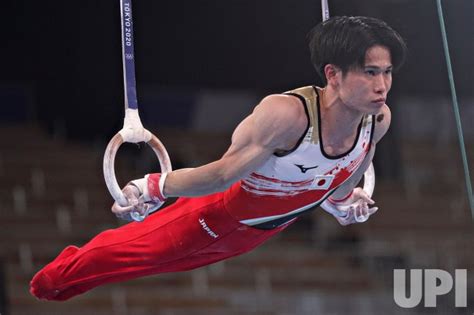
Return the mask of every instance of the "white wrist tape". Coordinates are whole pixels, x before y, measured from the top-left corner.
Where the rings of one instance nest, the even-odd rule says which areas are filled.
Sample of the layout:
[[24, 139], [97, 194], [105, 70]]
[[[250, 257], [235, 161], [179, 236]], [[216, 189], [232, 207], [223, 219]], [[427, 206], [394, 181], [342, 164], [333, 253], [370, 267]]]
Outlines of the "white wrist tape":
[[148, 175], [143, 178], [131, 181], [132, 184], [136, 186], [139, 190], [140, 191], [140, 195], [143, 196], [144, 201], [150, 201], [151, 199], [149, 195], [147, 180]]

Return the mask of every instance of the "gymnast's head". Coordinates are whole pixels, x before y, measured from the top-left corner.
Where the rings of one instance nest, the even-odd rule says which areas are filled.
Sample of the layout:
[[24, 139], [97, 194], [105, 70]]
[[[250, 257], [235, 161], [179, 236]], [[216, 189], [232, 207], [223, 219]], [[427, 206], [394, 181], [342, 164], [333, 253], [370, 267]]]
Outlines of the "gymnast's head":
[[376, 46], [381, 46], [389, 50], [394, 72], [400, 68], [404, 62], [407, 50], [405, 42], [399, 34], [384, 22], [375, 18], [358, 16], [354, 17], [344, 16], [339, 17], [333, 17], [319, 24], [312, 29], [308, 35], [311, 58], [313, 65], [322, 79], [326, 84], [325, 66], [331, 64], [340, 69], [344, 76], [348, 71], [364, 68], [366, 58], [366, 54], [369, 49]]

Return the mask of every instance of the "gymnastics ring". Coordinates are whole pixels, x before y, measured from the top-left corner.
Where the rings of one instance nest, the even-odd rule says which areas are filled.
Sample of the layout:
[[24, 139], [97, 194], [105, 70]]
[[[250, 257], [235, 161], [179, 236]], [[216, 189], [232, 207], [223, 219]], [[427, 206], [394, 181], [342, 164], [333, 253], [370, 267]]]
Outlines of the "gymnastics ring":
[[[364, 174], [364, 183], [363, 190], [367, 193], [369, 197], [372, 197], [374, 191], [375, 185], [375, 174], [373, 164], [371, 163], [368, 168]], [[361, 223], [367, 221], [371, 215], [367, 214], [369, 215], [363, 215], [359, 216], [355, 215], [355, 221]]]
[[[158, 159], [162, 173], [168, 173], [172, 171], [172, 168], [169, 156], [163, 144], [157, 137], [147, 130], [143, 128], [139, 130], [143, 138], [139, 141], [136, 139], [130, 139], [132, 129], [125, 127], [115, 135], [109, 142], [104, 155], [103, 164], [103, 171], [106, 184], [109, 191], [115, 201], [121, 206], [127, 206], [128, 202], [124, 195], [117, 181], [115, 173], [115, 157], [121, 145], [125, 142], [138, 143], [138, 142], [146, 142], [153, 150]], [[141, 215], [137, 212], [132, 212], [130, 215], [133, 220], [138, 221], [143, 221], [147, 214]]]
[[374, 191], [375, 185], [375, 173], [373, 165], [373, 163], [371, 163], [366, 171], [365, 170], [364, 177], [364, 183], [363, 190], [370, 196], [368, 197], [372, 197]]
[[[117, 182], [115, 172], [115, 157], [120, 146], [125, 142], [120, 132], [118, 132], [110, 141], [106, 149], [104, 156], [103, 165], [104, 177], [110, 193], [116, 202], [122, 206], [126, 206], [128, 203], [122, 192], [120, 187]], [[165, 173], [171, 172], [172, 169], [170, 159], [166, 150], [161, 141], [154, 135], [150, 133], [151, 139], [146, 142], [153, 150], [159, 161], [162, 174]]]

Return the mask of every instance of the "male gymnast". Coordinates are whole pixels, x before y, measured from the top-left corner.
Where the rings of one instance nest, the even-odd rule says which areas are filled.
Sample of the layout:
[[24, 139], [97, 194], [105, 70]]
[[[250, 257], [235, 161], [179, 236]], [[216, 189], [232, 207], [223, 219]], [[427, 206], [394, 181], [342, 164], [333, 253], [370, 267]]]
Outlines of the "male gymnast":
[[341, 225], [356, 223], [355, 215], [372, 215], [379, 208], [369, 207], [375, 203], [361, 188], [357, 186], [374, 155], [376, 145], [388, 130], [391, 118], [386, 99], [392, 84], [392, 72], [403, 64], [407, 48], [400, 35], [380, 19], [364, 17], [334, 17], [317, 25], [308, 35], [312, 63], [325, 83], [325, 87], [307, 86], [284, 93], [266, 96], [235, 129], [230, 147], [219, 160], [196, 168], [179, 169], [166, 174], [149, 174], [126, 185], [122, 191], [130, 203], [124, 207], [114, 204], [111, 211], [120, 217], [128, 217], [131, 211], [143, 212], [150, 204], [161, 206], [167, 197], [179, 197], [175, 203], [151, 215], [143, 222], [134, 222], [99, 234], [81, 248], [68, 245], [57, 258], [37, 273], [32, 280], [30, 291], [35, 297], [51, 300], [66, 300], [100, 285], [160, 273], [190, 270], [248, 252], [290, 225], [302, 214], [313, 209], [327, 199], [337, 209], [345, 210], [346, 216], [334, 216]]

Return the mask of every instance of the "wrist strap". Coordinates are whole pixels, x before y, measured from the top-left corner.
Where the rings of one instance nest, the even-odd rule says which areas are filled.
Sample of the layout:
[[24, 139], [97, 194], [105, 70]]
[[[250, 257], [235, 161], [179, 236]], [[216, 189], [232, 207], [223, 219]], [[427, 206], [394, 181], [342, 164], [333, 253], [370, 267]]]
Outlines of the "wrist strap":
[[163, 202], [167, 199], [166, 198], [163, 193], [164, 186], [165, 180], [167, 176], [167, 173], [155, 173], [153, 174], [149, 174], [144, 177], [147, 179], [147, 186], [150, 199], [151, 200], [156, 199], [154, 200], [159, 199], [157, 200]]
[[137, 188], [140, 194], [140, 195], [144, 195], [145, 198], [149, 198], [147, 185], [146, 178], [141, 178], [139, 179], [133, 180], [128, 184], [131, 184]]

